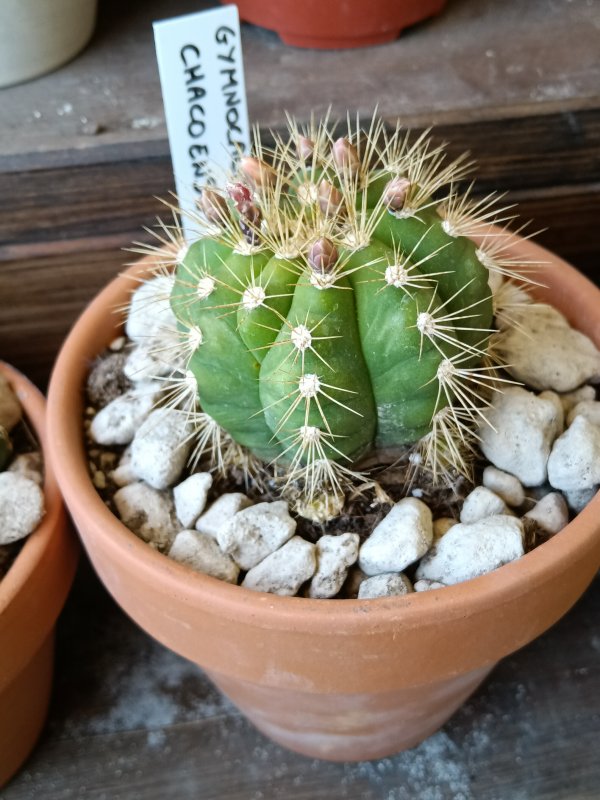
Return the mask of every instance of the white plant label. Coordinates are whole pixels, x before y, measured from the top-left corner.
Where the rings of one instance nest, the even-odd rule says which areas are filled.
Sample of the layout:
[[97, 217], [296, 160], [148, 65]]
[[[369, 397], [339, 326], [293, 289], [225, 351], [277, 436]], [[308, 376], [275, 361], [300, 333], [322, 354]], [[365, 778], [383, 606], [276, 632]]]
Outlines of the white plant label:
[[202, 186], [222, 183], [235, 164], [239, 151], [248, 152], [250, 139], [238, 11], [236, 6], [230, 5], [210, 10], [156, 22], [153, 26], [162, 93], [177, 194], [182, 212], [184, 233], [188, 242], [199, 236], [194, 224], [184, 213], [194, 211]]

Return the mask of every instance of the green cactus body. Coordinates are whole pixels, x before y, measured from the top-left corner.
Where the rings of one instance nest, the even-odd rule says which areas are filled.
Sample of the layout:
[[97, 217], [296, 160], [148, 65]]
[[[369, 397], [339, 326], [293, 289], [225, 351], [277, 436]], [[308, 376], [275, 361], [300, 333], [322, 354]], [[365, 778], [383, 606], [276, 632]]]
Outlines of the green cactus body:
[[417, 186], [419, 175], [403, 179], [396, 165], [387, 172], [380, 167], [371, 181], [360, 180], [326, 154], [314, 158], [312, 170], [293, 162], [288, 144], [276, 151], [273, 170], [252, 158], [242, 167], [244, 181], [229, 186], [230, 199], [206, 190], [203, 208], [211, 224], [208, 235], [192, 244], [176, 272], [171, 302], [190, 356], [187, 367], [197, 382], [199, 406], [236, 441], [264, 460], [307, 465], [318, 459], [351, 464], [375, 447], [383, 449], [414, 443], [431, 433], [436, 415], [455, 399], [468, 406], [468, 392], [455, 392], [452, 377], [457, 363], [464, 369], [480, 367], [493, 317], [489, 273], [472, 241], [444, 222], [425, 187], [420, 187], [418, 204], [395, 195], [386, 200], [394, 180]]

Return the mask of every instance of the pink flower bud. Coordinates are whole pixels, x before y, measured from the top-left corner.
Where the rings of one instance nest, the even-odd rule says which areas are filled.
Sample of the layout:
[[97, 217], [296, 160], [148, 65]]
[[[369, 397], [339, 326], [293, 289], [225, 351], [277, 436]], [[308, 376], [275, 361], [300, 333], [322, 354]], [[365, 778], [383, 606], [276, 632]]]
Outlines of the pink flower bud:
[[312, 269], [317, 272], [324, 273], [331, 271], [337, 262], [339, 257], [338, 251], [334, 244], [329, 240], [325, 238], [320, 238], [311, 246], [308, 257], [308, 262]]
[[307, 137], [299, 136], [297, 143], [297, 152], [299, 157], [304, 161], [309, 161], [313, 159], [314, 148], [315, 144], [313, 140]]
[[396, 177], [388, 182], [383, 192], [383, 201], [388, 208], [394, 211], [400, 211], [405, 205], [411, 185], [410, 181], [406, 178], [402, 177]]
[[209, 222], [219, 225], [224, 225], [229, 216], [229, 210], [225, 198], [212, 189], [205, 187], [197, 201], [197, 205]]
[[339, 190], [326, 180], [322, 180], [318, 186], [318, 200], [321, 211], [328, 217], [332, 217], [342, 212], [343, 200], [343, 196]]
[[252, 200], [252, 193], [249, 188], [240, 182], [228, 184], [226, 188], [229, 195], [238, 211], [240, 210], [240, 206], [245, 203], [250, 203]]
[[277, 175], [274, 169], [262, 161], [254, 157], [246, 156], [241, 158], [239, 166], [241, 172], [255, 188], [264, 188], [268, 186], [272, 186], [276, 183]]
[[339, 168], [351, 175], [357, 174], [360, 168], [360, 161], [356, 147], [346, 139], [342, 137], [336, 140], [333, 145], [332, 150], [334, 161]]

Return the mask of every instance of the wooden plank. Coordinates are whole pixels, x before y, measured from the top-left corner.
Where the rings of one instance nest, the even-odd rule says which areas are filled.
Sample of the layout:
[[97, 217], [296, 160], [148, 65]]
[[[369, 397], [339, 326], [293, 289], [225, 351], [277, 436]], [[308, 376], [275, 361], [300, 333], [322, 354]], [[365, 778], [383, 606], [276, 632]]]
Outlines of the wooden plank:
[[[331, 103], [334, 115], [345, 114], [347, 108], [369, 114], [376, 102], [385, 119], [402, 118], [407, 125], [453, 124], [575, 111], [597, 107], [600, 66], [597, 57], [598, 8], [585, 0], [557, 3], [552, 0], [508, 1], [498, 6], [497, 0], [451, 0], [443, 14], [405, 33], [399, 40], [383, 46], [347, 51], [312, 51], [285, 47], [274, 33], [248, 25], [242, 27], [249, 105], [252, 120], [268, 127], [280, 126], [285, 108], [306, 120], [311, 110], [324, 111]], [[166, 135], [151, 29], [152, 20], [215, 5], [195, 0], [157, 0], [126, 4], [110, 0], [101, 4], [98, 28], [90, 46], [75, 60], [49, 76], [3, 91], [0, 121], [0, 171], [8, 171], [12, 157], [18, 156], [21, 170], [31, 157], [30, 164], [57, 163], [57, 157], [74, 164], [89, 158], [88, 151], [113, 146], [131, 154], [131, 149], [165, 141]]]
[[273, 744], [254, 730], [226, 700], [222, 700], [197, 668], [149, 639], [114, 606], [85, 566], [63, 618], [59, 635], [56, 688], [48, 729], [23, 772], [4, 790], [3, 800], [65, 800], [69, 798], [124, 800], [164, 800], [168, 798], [213, 800], [325, 800], [330, 797], [363, 800], [431, 798], [442, 800], [498, 800], [502, 798], [558, 800], [595, 797], [600, 778], [596, 736], [600, 711], [599, 643], [596, 624], [600, 608], [600, 579], [596, 581], [578, 605], [556, 627], [524, 649], [503, 661], [485, 684], [439, 733], [409, 752], [378, 761], [355, 764], [332, 764], [297, 756]]

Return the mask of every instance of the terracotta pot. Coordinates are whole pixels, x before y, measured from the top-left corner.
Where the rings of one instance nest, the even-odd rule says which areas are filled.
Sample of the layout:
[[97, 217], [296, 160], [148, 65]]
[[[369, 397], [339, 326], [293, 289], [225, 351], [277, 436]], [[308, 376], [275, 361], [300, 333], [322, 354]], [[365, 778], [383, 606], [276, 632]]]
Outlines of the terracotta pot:
[[49, 701], [53, 669], [54, 625], [65, 600], [74, 576], [78, 552], [76, 539], [68, 528], [64, 508], [46, 450], [45, 401], [39, 390], [17, 371], [0, 361], [0, 372], [6, 376], [15, 390], [42, 447], [45, 460], [45, 476], [44, 487], [46, 514], [40, 526], [28, 538], [8, 573], [0, 582], [0, 787], [12, 776], [32, 750], [44, 723]]
[[241, 18], [246, 21], [276, 31], [285, 43], [296, 47], [327, 49], [353, 48], [383, 43], [396, 39], [403, 29], [441, 11], [447, 0], [371, 0], [367, 2], [358, 0], [236, 0]]
[[[114, 309], [123, 304], [135, 284], [129, 279], [146, 271], [149, 262], [143, 260], [126, 276], [113, 281], [86, 310], [67, 339], [56, 364], [49, 393], [49, 424], [52, 431], [51, 452], [63, 493], [96, 570], [115, 599], [138, 624], [165, 645], [199, 664], [259, 729], [279, 743], [307, 755], [336, 760], [371, 759], [411, 747], [438, 729], [475, 689], [498, 660], [531, 641], [560, 618], [588, 586], [600, 563], [600, 496], [596, 499], [560, 534], [517, 561], [474, 580], [436, 591], [374, 600], [318, 600], [257, 593], [198, 574], [156, 552], [125, 528], [104, 505], [89, 479], [82, 435], [83, 385], [89, 363], [118, 332]], [[551, 261], [544, 278], [548, 288], [536, 292], [566, 313], [574, 322], [600, 345], [600, 291], [570, 266], [532, 243], [523, 241], [518, 247], [525, 257]]]

